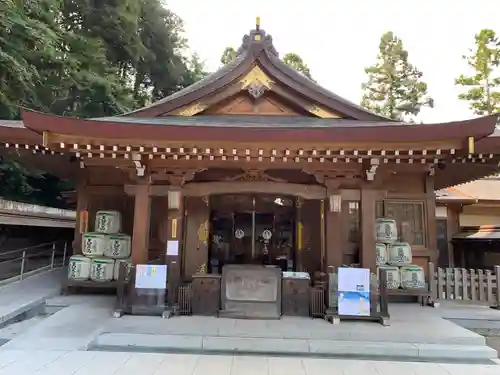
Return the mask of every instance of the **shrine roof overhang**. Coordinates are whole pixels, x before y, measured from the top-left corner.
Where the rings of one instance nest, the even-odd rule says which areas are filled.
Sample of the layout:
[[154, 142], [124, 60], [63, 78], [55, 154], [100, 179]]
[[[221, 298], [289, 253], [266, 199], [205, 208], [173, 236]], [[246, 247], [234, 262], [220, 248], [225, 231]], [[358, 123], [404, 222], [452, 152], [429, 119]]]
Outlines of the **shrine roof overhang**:
[[497, 116], [489, 116], [463, 121], [434, 124], [408, 124], [395, 122], [363, 121], [286, 116], [171, 116], [156, 118], [118, 117], [109, 117], [94, 119], [84, 119], [58, 116], [22, 109], [21, 113], [25, 128], [39, 134], [55, 134], [76, 140], [80, 138], [93, 139], [111, 139], [118, 144], [123, 140], [128, 142], [133, 139], [138, 144], [145, 141], [172, 142], [192, 141], [207, 142], [239, 142], [314, 143], [369, 142], [373, 143], [404, 142], [410, 147], [415, 143], [454, 140], [460, 142], [464, 148], [469, 138], [473, 137], [474, 141], [480, 143], [482, 148], [500, 150], [495, 144], [500, 145], [500, 137], [494, 136], [492, 142], [483, 140], [494, 132]]
[[155, 102], [148, 106], [125, 114], [123, 116], [146, 117], [162, 116], [173, 113], [177, 110], [212, 95], [219, 90], [236, 82], [257, 67], [259, 71], [265, 74], [273, 84], [280, 84], [308, 99], [319, 107], [333, 113], [341, 113], [346, 117], [364, 121], [393, 121], [389, 119], [374, 113], [333, 93], [286, 64], [279, 57], [278, 53], [273, 44], [272, 37], [257, 25], [255, 29], [245, 36], [235, 58], [213, 73], [208, 75], [195, 83], [167, 97]]

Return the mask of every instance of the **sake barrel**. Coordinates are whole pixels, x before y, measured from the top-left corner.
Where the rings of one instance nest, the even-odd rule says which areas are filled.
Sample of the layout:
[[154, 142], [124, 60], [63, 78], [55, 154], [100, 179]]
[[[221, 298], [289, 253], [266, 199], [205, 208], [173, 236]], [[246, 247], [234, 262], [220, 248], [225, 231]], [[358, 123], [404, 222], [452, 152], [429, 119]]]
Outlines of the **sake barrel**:
[[110, 258], [98, 257], [100, 258], [94, 258], [92, 259], [90, 276], [91, 280], [98, 282], [102, 282], [111, 281], [114, 275], [114, 268], [115, 260]]
[[377, 267], [377, 275], [380, 281], [380, 271], [383, 270], [387, 271], [387, 282], [386, 284], [388, 289], [398, 289], [400, 286], [400, 271], [398, 267], [394, 266], [379, 266], [381, 267]]
[[401, 285], [403, 289], [416, 289], [425, 287], [425, 276], [423, 268], [417, 265], [410, 265], [408, 266], [404, 266], [400, 267], [400, 271]]
[[398, 237], [396, 221], [392, 219], [380, 218], [376, 220], [376, 241], [383, 243], [392, 243], [397, 241], [397, 235]]
[[101, 210], [96, 213], [95, 224], [95, 232], [104, 233], [119, 233], [121, 230], [121, 216], [120, 212], [116, 211], [111, 211]]
[[123, 234], [116, 234], [114, 235], [109, 235], [108, 240], [108, 246], [104, 252], [104, 256], [116, 259], [125, 259], [130, 257], [131, 253], [131, 240], [130, 236]]
[[81, 255], [74, 255], [69, 258], [68, 273], [68, 279], [81, 280], [86, 280], [90, 278], [91, 259]]
[[115, 261], [114, 270], [114, 279], [117, 280], [119, 279], [119, 273], [121, 265], [124, 264], [126, 265], [127, 274], [125, 279], [128, 279], [128, 274], [129, 276], [131, 269], [132, 271], [132, 261], [129, 259], [118, 259]]
[[85, 233], [82, 237], [82, 253], [86, 256], [93, 257], [98, 256], [102, 256], [108, 247], [108, 235], [103, 233], [95, 233], [89, 232], [91, 233]]
[[397, 266], [410, 265], [412, 262], [412, 256], [411, 247], [408, 243], [398, 242], [397, 243], [389, 244], [387, 245], [388, 261], [389, 265]]
[[376, 243], [376, 264], [377, 266], [386, 264], [387, 262], [387, 249], [385, 244], [381, 243]]

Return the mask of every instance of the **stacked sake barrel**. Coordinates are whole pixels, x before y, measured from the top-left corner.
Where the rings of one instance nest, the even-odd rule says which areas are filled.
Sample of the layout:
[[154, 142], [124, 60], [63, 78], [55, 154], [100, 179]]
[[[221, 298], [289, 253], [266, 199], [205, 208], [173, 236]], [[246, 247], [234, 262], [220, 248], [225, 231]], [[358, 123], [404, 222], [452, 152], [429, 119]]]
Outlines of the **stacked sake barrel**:
[[118, 279], [120, 266], [124, 262], [127, 266], [130, 271], [131, 265], [130, 257], [131, 253], [131, 241], [130, 236], [121, 233], [122, 225], [121, 214], [117, 211], [98, 211], [96, 214], [94, 232], [84, 233], [82, 237], [82, 255], [75, 255], [70, 258], [68, 276], [70, 279], [79, 280], [91, 280], [97, 282], [104, 282]]
[[410, 244], [398, 241], [398, 235], [397, 224], [395, 220], [382, 218], [376, 220], [376, 256], [377, 272], [379, 276], [381, 270], [387, 271], [387, 285], [388, 289], [399, 289], [397, 288], [410, 289], [421, 288], [425, 286], [425, 281], [424, 272], [421, 266], [412, 265], [412, 253]]

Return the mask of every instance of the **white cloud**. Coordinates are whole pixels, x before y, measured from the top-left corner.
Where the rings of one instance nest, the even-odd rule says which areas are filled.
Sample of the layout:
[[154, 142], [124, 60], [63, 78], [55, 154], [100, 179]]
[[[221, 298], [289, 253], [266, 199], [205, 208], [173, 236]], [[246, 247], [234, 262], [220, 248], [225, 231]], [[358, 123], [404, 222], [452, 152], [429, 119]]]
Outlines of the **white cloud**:
[[431, 95], [435, 100], [435, 109], [424, 109], [419, 118], [425, 122], [434, 122], [464, 119], [473, 117], [466, 103], [456, 99], [460, 89], [454, 86], [454, 80], [458, 75], [467, 71], [466, 63], [461, 58], [473, 45], [473, 35], [483, 28], [495, 29], [498, 25], [500, 3], [492, 0], [459, 1], [445, 0], [421, 0], [417, 2], [389, 0], [357, 0], [341, 1], [311, 0], [306, 2], [275, 0], [236, 1], [232, 0], [169, 0], [167, 6], [185, 21], [186, 35], [193, 50], [197, 52], [211, 70], [218, 69], [220, 56], [227, 45], [239, 47], [242, 38], [255, 24], [255, 16], [261, 16], [261, 27], [273, 36], [275, 46], [281, 54], [292, 51], [298, 53], [309, 66], [314, 77], [319, 83], [337, 94], [358, 103], [361, 96], [360, 85], [365, 78], [364, 67], [371, 65], [375, 60], [380, 36], [386, 31], [392, 30], [402, 39], [409, 53], [410, 61], [423, 72]]

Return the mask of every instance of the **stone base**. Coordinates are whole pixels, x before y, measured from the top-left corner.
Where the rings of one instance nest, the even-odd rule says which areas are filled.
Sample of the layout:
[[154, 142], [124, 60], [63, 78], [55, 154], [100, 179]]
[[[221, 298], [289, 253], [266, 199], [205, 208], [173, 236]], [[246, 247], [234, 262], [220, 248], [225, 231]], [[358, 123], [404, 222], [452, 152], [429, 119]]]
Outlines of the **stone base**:
[[251, 311], [253, 312], [234, 310], [219, 310], [218, 316], [222, 318], [245, 319], [273, 320], [277, 320], [281, 318], [281, 316], [277, 314], [269, 313], [262, 311]]

